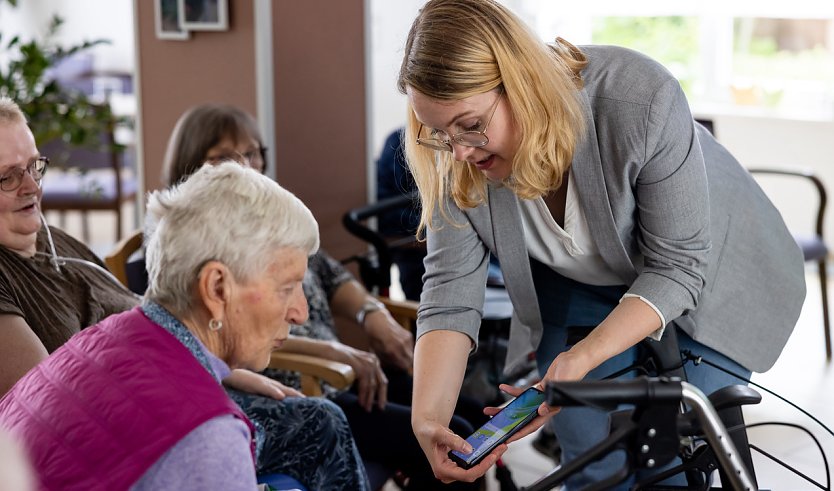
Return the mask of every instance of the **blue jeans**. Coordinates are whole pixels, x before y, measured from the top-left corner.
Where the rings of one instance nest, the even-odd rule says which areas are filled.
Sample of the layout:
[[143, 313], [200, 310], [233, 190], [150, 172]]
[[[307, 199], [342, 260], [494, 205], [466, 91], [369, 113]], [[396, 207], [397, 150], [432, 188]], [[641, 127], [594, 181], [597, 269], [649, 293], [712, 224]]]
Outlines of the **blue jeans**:
[[[568, 334], [571, 326], [596, 326], [612, 311], [627, 290], [626, 286], [597, 286], [584, 284], [565, 277], [539, 262], [531, 259], [532, 272], [544, 326], [543, 336], [536, 353], [539, 372], [542, 377], [558, 354], [570, 348]], [[585, 407], [564, 407], [551, 421], [561, 446], [563, 462], [568, 462], [607, 436], [609, 428], [609, 414], [601, 410]], [[607, 477], [626, 464], [624, 451], [616, 451], [599, 461], [589, 465], [568, 480], [567, 490], [580, 489]], [[734, 377], [705, 364], [695, 366], [691, 362], [684, 367], [688, 381], [708, 394], [724, 386], [743, 383]], [[748, 378], [751, 372], [723, 355], [695, 341], [679, 329], [678, 333], [679, 347]], [[637, 360], [639, 348], [633, 347], [601, 364], [587, 375], [586, 379], [600, 379], [629, 366]], [[682, 477], [665, 482], [671, 484], [686, 484]], [[629, 480], [614, 489], [628, 489]], [[620, 378], [631, 378], [634, 374], [628, 373]], [[675, 328], [670, 324], [667, 329]]]

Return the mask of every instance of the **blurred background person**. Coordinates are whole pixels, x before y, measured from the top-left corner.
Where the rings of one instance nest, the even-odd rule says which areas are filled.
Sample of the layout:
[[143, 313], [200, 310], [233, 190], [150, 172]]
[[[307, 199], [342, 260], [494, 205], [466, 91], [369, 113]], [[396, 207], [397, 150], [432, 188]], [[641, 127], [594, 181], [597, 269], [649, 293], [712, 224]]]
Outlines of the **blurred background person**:
[[34, 484], [33, 472], [30, 464], [20, 445], [10, 437], [5, 430], [0, 429], [0, 491], [30, 491], [35, 489]]
[[378, 232], [389, 240], [396, 240], [415, 236], [415, 241], [398, 247], [392, 247], [390, 251], [392, 260], [398, 269], [400, 284], [406, 299], [419, 301], [423, 285], [422, 278], [425, 271], [423, 260], [426, 253], [425, 242], [417, 241], [416, 236], [420, 218], [419, 199], [416, 194], [417, 188], [406, 161], [401, 141], [403, 127], [391, 132], [386, 139], [376, 163], [377, 173], [377, 201], [403, 196], [414, 196], [411, 200], [399, 207], [380, 214], [377, 218]]

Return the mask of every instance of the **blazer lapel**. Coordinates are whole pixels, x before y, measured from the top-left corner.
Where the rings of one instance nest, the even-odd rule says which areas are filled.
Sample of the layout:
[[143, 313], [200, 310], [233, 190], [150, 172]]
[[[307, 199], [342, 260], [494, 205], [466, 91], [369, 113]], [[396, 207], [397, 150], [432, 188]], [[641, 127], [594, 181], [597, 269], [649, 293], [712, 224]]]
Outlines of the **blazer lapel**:
[[533, 286], [531, 269], [519, 210], [518, 199], [509, 188], [490, 185], [488, 189], [488, 197], [492, 238], [495, 252], [500, 262], [506, 288], [514, 307], [513, 316], [519, 321], [513, 323], [513, 334], [510, 338], [507, 359], [507, 369], [510, 369], [539, 344], [542, 334], [542, 323], [536, 294]]
[[585, 213], [589, 229], [603, 260], [611, 267], [626, 284], [632, 283], [636, 277], [636, 272], [632, 263], [618, 234], [611, 207], [611, 201], [617, 197], [609, 197], [599, 150], [592, 112], [587, 92], [582, 89], [580, 98], [585, 116], [586, 131], [584, 137], [579, 142], [574, 154], [571, 168], [577, 185], [580, 203]]

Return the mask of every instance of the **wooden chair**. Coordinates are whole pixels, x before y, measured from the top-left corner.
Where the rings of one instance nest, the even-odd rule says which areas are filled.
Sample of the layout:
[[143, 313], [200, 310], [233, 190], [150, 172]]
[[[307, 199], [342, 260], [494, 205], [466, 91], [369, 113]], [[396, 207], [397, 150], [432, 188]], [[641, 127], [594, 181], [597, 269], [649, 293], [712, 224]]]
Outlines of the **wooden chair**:
[[[87, 212], [93, 210], [110, 210], [116, 213], [116, 227], [115, 240], [121, 239], [122, 223], [122, 205], [127, 202], [135, 201], [138, 193], [138, 182], [135, 176], [126, 172], [125, 160], [133, 155], [127, 151], [116, 147], [114, 143], [115, 123], [111, 122], [101, 138], [100, 149], [90, 149], [69, 147], [61, 141], [55, 140], [40, 145], [40, 153], [51, 159], [53, 168], [44, 176], [42, 204], [44, 211], [60, 211], [62, 222], [66, 211], [77, 210], [82, 213], [82, 232], [84, 241], [89, 243], [89, 233], [87, 219]], [[61, 166], [67, 169], [62, 171]]]
[[[826, 359], [830, 363], [832, 359], [832, 347], [827, 288], [827, 260], [830, 249], [825, 241], [825, 236], [823, 231], [825, 210], [827, 205], [827, 192], [821, 179], [811, 169], [785, 168], [747, 168], [752, 175], [767, 178], [785, 178], [791, 181], [803, 181], [810, 184], [816, 192], [818, 199], [815, 216], [814, 229], [813, 233], [799, 233], [792, 231], [793, 238], [801, 248], [805, 262], [814, 261], [817, 265], [821, 291]], [[715, 127], [712, 120], [699, 118], [695, 120], [702, 125], [711, 133], [716, 136]]]
[[385, 297], [378, 297], [395, 320], [404, 328], [415, 334], [416, 334], [416, 327], [418, 302], [406, 300], [403, 301], [395, 300]]
[[279, 350], [272, 352], [269, 368], [298, 372], [301, 377], [301, 389], [304, 394], [310, 396], [322, 396], [321, 381], [325, 382], [337, 389], [341, 390], [350, 387], [355, 379], [355, 374], [351, 366], [346, 364], [321, 358], [314, 356], [283, 352]]
[[749, 168], [749, 172], [754, 175], [805, 181], [811, 184], [817, 193], [818, 203], [814, 217], [815, 221], [814, 231], [810, 233], [793, 233], [794, 239], [801, 248], [805, 261], [816, 263], [820, 282], [826, 357], [829, 363], [832, 359], [832, 346], [827, 289], [827, 262], [830, 249], [825, 240], [823, 228], [825, 211], [827, 203], [827, 195], [825, 187], [821, 179], [808, 169], [770, 168]]
[[[113, 249], [104, 259], [105, 264], [110, 271], [123, 285], [132, 290], [137, 291], [131, 285], [129, 280], [128, 265], [130, 256], [142, 248], [143, 240], [143, 232], [139, 230], [132, 233], [118, 242]], [[136, 292], [141, 294], [143, 292]]]
[[[283, 352], [279, 350], [272, 353], [269, 368], [279, 369], [299, 372], [301, 376], [302, 392], [309, 396], [321, 396], [321, 382], [323, 381], [338, 389], [346, 389], [355, 381], [355, 375], [353, 369], [349, 365], [313, 356]], [[104, 259], [105, 265], [123, 285], [141, 294], [135, 287], [137, 281], [132, 281], [131, 276], [136, 276], [136, 269], [131, 267], [129, 259], [133, 254], [141, 249], [143, 237], [142, 231], [135, 231], [120, 241]], [[144, 265], [142, 265], [142, 273], [144, 273]]]

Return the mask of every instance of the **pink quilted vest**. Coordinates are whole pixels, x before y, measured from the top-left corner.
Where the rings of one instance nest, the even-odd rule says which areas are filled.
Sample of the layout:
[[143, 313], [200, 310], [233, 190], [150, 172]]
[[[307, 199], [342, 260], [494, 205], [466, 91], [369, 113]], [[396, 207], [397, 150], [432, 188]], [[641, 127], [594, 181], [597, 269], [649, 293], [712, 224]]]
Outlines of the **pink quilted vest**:
[[179, 340], [147, 318], [138, 307], [130, 311], [108, 317], [100, 323], [77, 334], [19, 381], [0, 402], [0, 424], [14, 434], [26, 447], [43, 490], [107, 490], [128, 489], [169, 449], [196, 427], [214, 417], [231, 414], [246, 422], [254, 435], [252, 425], [218, 383]]

